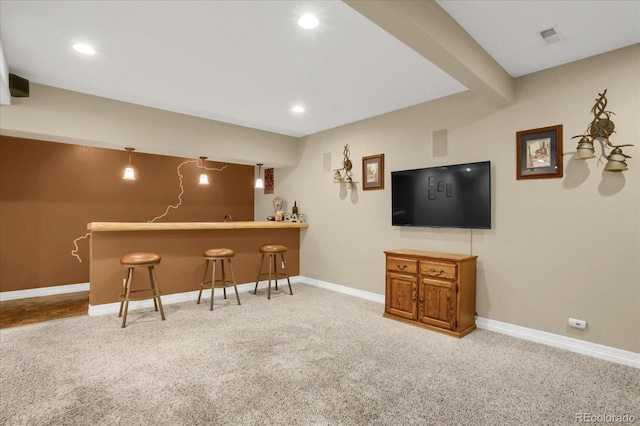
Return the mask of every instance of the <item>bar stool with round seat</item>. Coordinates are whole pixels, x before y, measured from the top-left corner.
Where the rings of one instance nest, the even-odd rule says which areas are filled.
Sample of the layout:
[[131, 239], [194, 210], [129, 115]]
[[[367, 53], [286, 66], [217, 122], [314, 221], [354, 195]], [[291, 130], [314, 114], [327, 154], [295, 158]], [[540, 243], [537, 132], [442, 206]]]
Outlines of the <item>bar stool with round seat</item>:
[[[128, 273], [123, 287], [123, 291], [120, 296], [121, 302], [118, 317], [122, 316], [122, 328], [126, 327], [126, 322], [129, 300], [140, 300], [150, 297], [142, 297], [139, 299], [131, 299], [131, 294], [144, 291], [151, 291], [154, 304], [155, 311], [160, 311], [162, 320], [165, 320], [162, 304], [156, 278], [154, 266], [158, 265], [161, 260], [161, 256], [155, 253], [139, 252], [133, 252], [125, 255], [121, 257], [120, 262], [122, 265], [128, 268]], [[150, 288], [146, 288], [131, 290], [134, 269], [140, 267], [148, 267], [150, 282]]]
[[[285, 259], [284, 255], [288, 250], [286, 246], [278, 244], [268, 244], [260, 247], [259, 251], [262, 255], [258, 271], [254, 293], [256, 294], [260, 278], [263, 277], [268, 276], [268, 299], [270, 299], [271, 289], [271, 280], [273, 275], [275, 281], [275, 288], [277, 291], [278, 281], [277, 283], [278, 277], [284, 278], [286, 277], [288, 283], [290, 295], [293, 295], [292, 291]], [[285, 271], [284, 273], [278, 272], [277, 263], [277, 259], [278, 253], [281, 257], [282, 265]], [[266, 255], [269, 256], [268, 260], [269, 268], [269, 272], [262, 272], [264, 261]]]
[[[201, 299], [203, 289], [205, 288], [207, 283], [211, 283], [211, 291], [210, 310], [213, 311], [214, 292], [215, 288], [223, 288], [224, 297], [226, 300], [226, 288], [233, 286], [235, 290], [238, 305], [241, 305], [239, 297], [234, 273], [231, 261], [235, 254], [233, 250], [228, 248], [215, 248], [206, 250], [203, 254], [205, 261], [205, 266], [199, 294], [197, 304], [199, 304]], [[208, 281], [206, 279], [209, 263], [213, 261], [212, 275], [212, 279]], [[220, 261], [221, 279], [216, 279], [216, 265], [217, 261]], [[227, 264], [227, 268], [231, 274], [232, 279], [230, 280], [226, 278], [225, 266], [225, 260]], [[221, 285], [215, 285], [215, 283], [221, 283]]]

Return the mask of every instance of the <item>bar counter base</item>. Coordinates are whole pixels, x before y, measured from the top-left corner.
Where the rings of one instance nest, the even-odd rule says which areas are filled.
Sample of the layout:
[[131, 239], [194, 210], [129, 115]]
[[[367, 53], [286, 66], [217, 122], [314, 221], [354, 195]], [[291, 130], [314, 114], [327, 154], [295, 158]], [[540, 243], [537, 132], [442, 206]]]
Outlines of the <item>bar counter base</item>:
[[[90, 284], [89, 305], [93, 307], [118, 302], [126, 270], [119, 262], [120, 257], [130, 252], [150, 252], [159, 254], [163, 259], [155, 268], [162, 300], [171, 295], [199, 291], [204, 265], [203, 251], [213, 248], [231, 248], [235, 253], [233, 264], [237, 283], [255, 283], [261, 255], [258, 248], [266, 244], [281, 244], [287, 246], [287, 265], [291, 276], [299, 275], [299, 254], [301, 231], [308, 224], [267, 222], [203, 223], [140, 223], [94, 223], [87, 225], [91, 232], [90, 245]], [[134, 287], [149, 280], [141, 271], [134, 271]]]

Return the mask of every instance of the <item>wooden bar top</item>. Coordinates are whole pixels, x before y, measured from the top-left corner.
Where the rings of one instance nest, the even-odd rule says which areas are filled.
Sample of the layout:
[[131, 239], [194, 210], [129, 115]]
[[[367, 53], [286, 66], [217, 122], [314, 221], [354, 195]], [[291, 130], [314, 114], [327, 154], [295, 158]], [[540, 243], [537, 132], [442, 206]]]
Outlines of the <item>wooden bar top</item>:
[[87, 224], [87, 230], [96, 232], [109, 231], [143, 231], [176, 230], [209, 230], [238, 229], [279, 229], [308, 228], [308, 223], [265, 221], [232, 221], [230, 222], [170, 222], [158, 223], [136, 222], [92, 222]]

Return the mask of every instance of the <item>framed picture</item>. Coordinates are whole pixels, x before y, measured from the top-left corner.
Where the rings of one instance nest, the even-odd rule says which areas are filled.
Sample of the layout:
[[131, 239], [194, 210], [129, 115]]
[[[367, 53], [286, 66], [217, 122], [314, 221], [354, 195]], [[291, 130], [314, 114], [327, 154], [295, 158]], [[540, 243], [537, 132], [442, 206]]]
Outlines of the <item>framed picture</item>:
[[517, 152], [517, 179], [563, 178], [563, 168], [562, 145], [563, 132], [562, 125], [548, 127], [517, 132], [516, 136]]
[[384, 154], [379, 154], [377, 155], [368, 156], [362, 158], [363, 190], [375, 190], [384, 189]]
[[272, 168], [266, 168], [264, 171], [264, 194], [273, 194], [274, 192], [274, 169]]

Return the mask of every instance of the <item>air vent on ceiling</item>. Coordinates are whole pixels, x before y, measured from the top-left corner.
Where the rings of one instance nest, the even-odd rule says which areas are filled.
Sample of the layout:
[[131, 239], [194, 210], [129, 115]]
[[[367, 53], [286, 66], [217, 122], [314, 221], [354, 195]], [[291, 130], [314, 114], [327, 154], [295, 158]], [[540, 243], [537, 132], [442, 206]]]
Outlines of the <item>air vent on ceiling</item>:
[[547, 44], [551, 44], [559, 41], [560, 39], [558, 34], [555, 28], [551, 28], [544, 30], [539, 33], [542, 38]]

